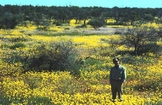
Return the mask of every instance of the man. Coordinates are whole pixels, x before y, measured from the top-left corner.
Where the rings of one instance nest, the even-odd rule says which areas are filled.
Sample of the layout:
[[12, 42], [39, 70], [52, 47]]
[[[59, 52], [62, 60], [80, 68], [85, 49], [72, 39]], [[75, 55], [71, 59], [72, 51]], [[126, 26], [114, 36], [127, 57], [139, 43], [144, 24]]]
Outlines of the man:
[[126, 78], [126, 69], [122, 66], [119, 64], [119, 59], [117, 58], [115, 58], [113, 59], [114, 67], [111, 67], [110, 74], [110, 80], [112, 95], [112, 101], [115, 102], [116, 96], [118, 92], [118, 94], [119, 101], [122, 101], [122, 84], [125, 82]]

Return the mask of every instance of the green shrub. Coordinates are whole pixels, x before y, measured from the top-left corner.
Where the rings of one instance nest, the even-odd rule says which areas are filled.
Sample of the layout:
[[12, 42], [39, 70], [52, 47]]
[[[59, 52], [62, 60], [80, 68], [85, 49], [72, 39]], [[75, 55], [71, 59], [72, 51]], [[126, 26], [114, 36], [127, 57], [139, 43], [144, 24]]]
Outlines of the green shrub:
[[[79, 73], [80, 63], [78, 59], [79, 57], [75, 48], [75, 47], [71, 41], [67, 41], [69, 42], [60, 42], [42, 43], [38, 46], [35, 48], [31, 48], [31, 50], [27, 52], [19, 51], [21, 52], [15, 52], [11, 54], [9, 54], [9, 57], [4, 61], [15, 62], [13, 63], [20, 62], [22, 63], [22, 66], [25, 71], [25, 72], [30, 70], [33, 71], [68, 71], [72, 73], [73, 74], [77, 74]], [[11, 47], [13, 49], [20, 47], [23, 47], [23, 44], [19, 43]]]
[[5, 97], [4, 95], [0, 95], [0, 105], [7, 105], [11, 104], [11, 101], [10, 103], [9, 98]]
[[1, 44], [0, 48], [8, 48], [10, 46], [8, 44], [4, 43], [5, 44]]
[[87, 24], [92, 26], [95, 30], [98, 30], [98, 28], [105, 25], [107, 23], [103, 20], [105, 19], [97, 19], [93, 18], [95, 19], [91, 19]]
[[28, 65], [28, 69], [29, 68], [33, 70], [45, 70], [54, 71], [52, 70], [56, 71], [61, 70], [59, 71], [70, 70], [78, 70], [78, 64], [76, 64], [75, 59], [76, 53], [74, 49], [74, 45], [73, 47], [72, 42], [61, 42], [57, 43], [50, 43], [49, 46], [48, 46], [44, 44], [43, 44], [40, 46], [36, 48], [35, 53], [31, 58], [28, 59], [31, 61]]
[[37, 96], [33, 97], [35, 96], [30, 97], [27, 101], [27, 105], [55, 105], [51, 102], [53, 101], [47, 97]]
[[55, 24], [57, 26], [62, 26], [62, 23], [60, 22], [56, 22], [52, 23]]
[[25, 47], [26, 47], [26, 45], [20, 42], [16, 43], [15, 44], [10, 46], [9, 48], [12, 49], [14, 49], [22, 47], [22, 48]]
[[22, 41], [28, 41], [28, 39], [22, 36], [22, 37], [10, 38], [11, 39], [7, 39], [12, 42], [22, 42], [20, 41], [24, 42]]

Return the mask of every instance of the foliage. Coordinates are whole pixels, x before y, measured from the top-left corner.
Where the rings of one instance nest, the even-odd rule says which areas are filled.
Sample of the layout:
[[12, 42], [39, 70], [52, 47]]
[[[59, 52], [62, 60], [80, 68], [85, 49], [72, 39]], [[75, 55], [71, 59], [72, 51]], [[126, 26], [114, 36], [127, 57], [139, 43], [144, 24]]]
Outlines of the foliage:
[[141, 27], [135, 27], [137, 28], [128, 29], [128, 32], [124, 35], [123, 36], [122, 42], [120, 42], [124, 44], [128, 47], [132, 47], [134, 48], [134, 52], [133, 50], [134, 55], [139, 55], [150, 52], [157, 53], [161, 51], [161, 49], [159, 45], [157, 45], [157, 42], [159, 39], [160, 38], [158, 32], [155, 28]]
[[92, 26], [95, 30], [98, 30], [99, 27], [104, 26], [106, 22], [102, 19], [91, 19], [87, 24]]
[[29, 67], [35, 68], [35, 67], [40, 70], [50, 70], [48, 71], [57, 70], [55, 71], [60, 70], [62, 71], [67, 70], [79, 70], [74, 67], [78, 64], [75, 63], [76, 60], [75, 55], [76, 51], [75, 53], [72, 43], [73, 42], [60, 42], [58, 43], [50, 43], [49, 47], [48, 49], [45, 45], [41, 45], [41, 46], [37, 48], [35, 52], [39, 52], [39, 54], [34, 55], [32, 59], [31, 64], [30, 63]]
[[3, 105], [11, 104], [11, 103], [8, 98], [7, 98], [3, 95], [1, 93], [0, 98], [0, 103]]
[[11, 29], [15, 28], [18, 24], [19, 23], [18, 18], [19, 20], [18, 15], [15, 15], [11, 13], [5, 13], [1, 16], [0, 21], [0, 28], [5, 29]]
[[[161, 90], [162, 85], [161, 80], [162, 82], [162, 65], [161, 67], [162, 55], [157, 56], [153, 53], [148, 52], [146, 55], [133, 56], [126, 51], [132, 51], [132, 47], [126, 47], [122, 45], [119, 45], [121, 40], [121, 35], [86, 35], [82, 34], [76, 35], [62, 35], [62, 37], [60, 32], [57, 36], [48, 35], [47, 37], [48, 31], [45, 31], [46, 35], [42, 34], [42, 35], [33, 34], [32, 36], [23, 36], [27, 40], [25, 41], [17, 39], [20, 34], [9, 35], [4, 33], [4, 31], [0, 29], [0, 33], [5, 35], [1, 38], [0, 43], [1, 48], [0, 53], [0, 103], [3, 105], [21, 105], [19, 104], [26, 105], [38, 104], [49, 105], [77, 105], [81, 104], [90, 105], [135, 105], [161, 105], [162, 101], [162, 94]], [[115, 103], [111, 102], [111, 88], [109, 82], [109, 70], [113, 65], [112, 58], [117, 57], [121, 58], [120, 63], [126, 68], [127, 72], [127, 79], [123, 86], [123, 97], [124, 101]], [[62, 63], [69, 64], [69, 63], [75, 66], [80, 67], [80, 63], [84, 62], [80, 69], [78, 67], [79, 75], [74, 75], [70, 71], [77, 70], [71, 67], [59, 70], [58, 69], [49, 71], [50, 65], [48, 61], [56, 61], [62, 64], [55, 63], [57, 68], [61, 69], [57, 65], [61, 65], [65, 67]], [[15, 49], [11, 49], [8, 47], [17, 43], [21, 43], [25, 44], [25, 47], [16, 47]], [[157, 41], [157, 43], [160, 47], [162, 45], [161, 41]], [[126, 52], [121, 54], [120, 55], [120, 51]], [[25, 73], [21, 72], [26, 69]], [[65, 27], [59, 27], [62, 29]], [[60, 60], [66, 60], [64, 61], [58, 61]], [[37, 64], [41, 64], [36, 67]], [[7, 46], [2, 46], [5, 44]], [[64, 62], [67, 61], [68, 63]], [[66, 58], [67, 56], [68, 60]]]
[[[13, 53], [9, 56], [7, 61], [21, 62], [22, 64], [22, 66], [25, 70], [26, 71], [30, 70], [35, 71], [43, 71], [41, 70], [50, 71], [65, 71], [67, 70], [74, 74], [77, 74], [79, 71], [80, 66], [80, 62], [78, 61], [77, 60], [77, 53], [74, 48], [74, 46], [71, 41], [66, 41], [68, 42], [52, 42], [48, 44], [46, 43], [42, 43], [34, 49], [32, 49], [28, 52], [24, 52], [21, 50]], [[21, 47], [19, 43], [18, 45], [16, 42], [16, 44], [10, 47], [10, 48], [14, 49], [15, 48]]]
[[71, 19], [75, 19], [77, 24], [78, 23], [83, 20], [83, 24], [86, 25], [87, 23], [86, 21], [89, 19], [103, 17], [104, 20], [109, 19], [111, 19], [110, 18], [115, 20], [115, 22], [111, 23], [108, 24], [113, 25], [133, 25], [134, 22], [139, 21], [151, 22], [155, 20], [156, 22], [160, 22], [162, 13], [161, 12], [161, 8], [133, 8], [125, 7], [121, 8], [115, 7], [111, 8], [99, 7], [93, 6], [95, 7], [88, 7], [68, 6], [53, 6], [49, 7], [45, 6], [39, 6], [25, 5], [21, 6], [15, 5], [6, 5], [0, 7], [0, 16], [1, 14], [0, 23], [1, 23], [0, 28], [7, 29], [11, 29], [20, 24], [24, 24], [26, 26], [27, 22], [33, 23], [34, 22], [37, 26], [37, 28], [45, 30], [48, 30], [50, 23], [54, 21], [55, 25], [60, 25], [63, 23], [69, 23]]
[[16, 43], [15, 44], [10, 46], [9, 48], [12, 49], [21, 48], [25, 47], [25, 44], [24, 44], [20, 42]]
[[50, 26], [50, 20], [47, 18], [48, 17], [40, 14], [38, 14], [37, 13], [36, 18], [34, 21], [35, 25], [36, 23], [37, 29], [45, 30], [48, 30]]
[[53, 105], [53, 104], [52, 100], [47, 97], [37, 96], [33, 97], [30, 97], [28, 100], [28, 101], [26, 105], [34, 105], [38, 104], [47, 105]]
[[26, 38], [22, 36], [23, 37], [15, 37], [8, 39], [8, 41], [15, 42], [21, 42], [28, 41], [28, 38]]

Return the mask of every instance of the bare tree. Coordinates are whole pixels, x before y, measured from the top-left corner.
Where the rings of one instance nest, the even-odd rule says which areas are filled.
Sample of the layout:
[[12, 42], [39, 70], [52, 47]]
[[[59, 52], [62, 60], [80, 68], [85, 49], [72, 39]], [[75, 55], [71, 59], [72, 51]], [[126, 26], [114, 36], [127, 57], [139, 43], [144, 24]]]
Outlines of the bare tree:
[[124, 44], [128, 47], [134, 48], [133, 54], [138, 55], [143, 54], [149, 52], [154, 52], [154, 53], [159, 50], [159, 45], [157, 45], [157, 41], [159, 40], [160, 35], [159, 35], [157, 30], [155, 28], [141, 27], [134, 27], [136, 28], [128, 29], [128, 32], [127, 33], [123, 35], [122, 40], [123, 44]]

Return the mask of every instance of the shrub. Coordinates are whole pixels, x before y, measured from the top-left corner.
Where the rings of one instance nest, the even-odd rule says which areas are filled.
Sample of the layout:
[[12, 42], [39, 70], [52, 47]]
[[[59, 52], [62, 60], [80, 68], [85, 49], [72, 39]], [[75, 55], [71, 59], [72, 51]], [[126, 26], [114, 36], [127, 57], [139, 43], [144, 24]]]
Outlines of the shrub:
[[105, 25], [107, 23], [102, 19], [91, 19], [87, 24], [92, 26], [95, 30], [98, 30], [98, 28]]
[[[158, 41], [160, 37], [159, 38], [159, 34], [157, 30], [158, 29], [153, 28], [143, 27], [134, 27], [136, 28], [128, 29], [128, 32], [124, 35], [123, 35], [121, 40], [122, 40], [121, 44], [123, 44], [130, 48], [131, 47], [133, 47], [134, 51], [134, 54], [137, 55], [141, 55], [148, 52], [152, 52], [155, 53], [155, 49], [156, 51], [157, 47], [160, 47], [157, 45], [157, 41]], [[156, 52], [157, 53], [161, 50], [157, 51]]]
[[24, 37], [15, 37], [17, 38], [12, 38], [8, 39], [9, 41], [14, 42], [21, 42], [28, 41], [28, 39]]
[[55, 22], [53, 23], [57, 25], [55, 26], [62, 26], [62, 23], [60, 22]]
[[51, 99], [47, 97], [37, 96], [33, 97], [35, 96], [33, 96], [29, 98], [27, 104], [28, 105], [53, 105], [53, 103]]
[[9, 12], [6, 12], [2, 15], [1, 13], [0, 24], [0, 28], [5, 29], [13, 29], [17, 26], [19, 22], [18, 19], [20, 19], [20, 16], [18, 15], [13, 14]]
[[25, 44], [24, 44], [20, 42], [16, 43], [15, 44], [10, 46], [9, 48], [12, 49], [14, 49], [22, 47], [22, 48], [25, 47]]
[[[30, 69], [37, 70], [47, 70], [52, 71], [52, 70], [56, 71], [58, 70], [62, 71], [67, 70], [76, 70], [78, 65], [76, 64], [75, 59], [76, 53], [74, 49], [74, 45], [73, 47], [72, 42], [61, 42], [57, 43], [50, 43], [50, 45], [48, 47], [44, 44], [42, 44], [39, 48], [38, 46], [32, 58], [29, 58], [31, 62], [30, 63], [29, 65], [28, 65]], [[39, 52], [40, 53], [35, 53], [37, 52]]]
[[[29, 51], [28, 52], [24, 52], [22, 51], [10, 54], [10, 57], [6, 58], [11, 62], [13, 61], [16, 62], [21, 62], [25, 72], [30, 70], [35, 71], [68, 71], [72, 73], [73, 74], [77, 74], [79, 73], [80, 63], [77, 59], [78, 55], [76, 49], [75, 51], [75, 47], [71, 41], [67, 41], [69, 42], [60, 42], [54, 43], [56, 42], [46, 43], [41, 43], [41, 45], [36, 47], [35, 49], [33, 48]], [[14, 46], [11, 48], [16, 48], [17, 46], [18, 45]]]
[[11, 101], [10, 103], [9, 98], [5, 97], [4, 95], [0, 95], [0, 101], [1, 105], [7, 105], [11, 104]]

